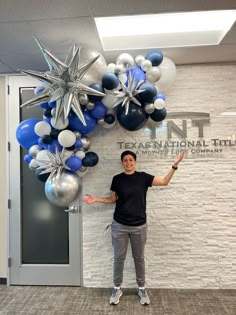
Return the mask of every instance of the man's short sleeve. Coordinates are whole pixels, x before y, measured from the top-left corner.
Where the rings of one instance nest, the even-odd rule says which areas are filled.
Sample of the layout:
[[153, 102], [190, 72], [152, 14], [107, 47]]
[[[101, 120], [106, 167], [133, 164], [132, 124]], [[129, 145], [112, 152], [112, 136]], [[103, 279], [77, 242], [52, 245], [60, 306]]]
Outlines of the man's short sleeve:
[[115, 175], [112, 180], [112, 181], [111, 185], [110, 190], [114, 192], [117, 192], [117, 178]]

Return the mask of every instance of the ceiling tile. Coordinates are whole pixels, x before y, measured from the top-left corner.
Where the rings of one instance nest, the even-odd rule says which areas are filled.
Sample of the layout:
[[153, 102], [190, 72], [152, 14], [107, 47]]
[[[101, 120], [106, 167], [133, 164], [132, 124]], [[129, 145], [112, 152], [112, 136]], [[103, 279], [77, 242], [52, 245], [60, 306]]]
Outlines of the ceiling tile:
[[90, 16], [90, 9], [88, 5], [88, 1], [68, 0], [22, 0], [18, 1], [14, 0], [0, 0], [0, 22], [13, 21], [21, 21], [19, 20], [27, 21], [44, 19], [65, 18], [73, 17]]

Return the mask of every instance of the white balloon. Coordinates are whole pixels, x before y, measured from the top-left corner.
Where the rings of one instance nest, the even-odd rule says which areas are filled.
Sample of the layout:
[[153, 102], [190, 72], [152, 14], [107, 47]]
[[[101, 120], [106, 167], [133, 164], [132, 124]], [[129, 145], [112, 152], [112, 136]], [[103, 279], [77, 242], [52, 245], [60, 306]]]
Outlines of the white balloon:
[[41, 137], [45, 135], [50, 135], [51, 131], [51, 126], [45, 121], [41, 121], [37, 123], [34, 128], [34, 132], [40, 137]]
[[63, 146], [64, 147], [70, 147], [75, 144], [76, 140], [76, 136], [73, 131], [68, 130], [64, 130], [60, 132], [58, 136], [58, 140], [59, 144]]
[[120, 74], [124, 73], [125, 69], [123, 64], [119, 64], [115, 66], [114, 71], [115, 74]]
[[157, 109], [163, 109], [161, 108], [165, 107], [165, 101], [163, 99], [159, 98], [160, 99], [156, 99], [154, 103], [154, 107]]
[[175, 81], [176, 77], [176, 67], [173, 61], [170, 59], [166, 57], [164, 57], [162, 62], [159, 66], [159, 67], [161, 71], [161, 77], [159, 81], [155, 84], [160, 92], [164, 92], [165, 91], [171, 87]]
[[158, 81], [161, 77], [161, 70], [158, 68], [160, 67], [152, 66], [153, 67], [146, 72], [146, 77], [149, 82], [154, 83]]
[[56, 121], [54, 117], [52, 117], [50, 121], [51, 125], [56, 129], [60, 130], [64, 129], [68, 126], [69, 122], [68, 118], [67, 118], [64, 120], [63, 121], [60, 117], [56, 123]]
[[38, 161], [37, 163], [36, 159], [32, 159], [29, 164], [29, 168], [32, 170], [34, 170], [38, 168], [39, 166]]
[[140, 65], [145, 61], [145, 57], [142, 55], [138, 55], [135, 57], [135, 61], [138, 66], [142, 66]]
[[152, 68], [152, 64], [150, 60], [145, 59], [142, 63], [141, 65], [141, 69], [145, 72], [146, 72]]
[[115, 96], [111, 94], [106, 94], [104, 98], [100, 101], [108, 108], [113, 108], [113, 106], [117, 100], [117, 98], [115, 98]]
[[134, 65], [134, 59], [131, 54], [125, 53], [120, 54], [117, 58], [116, 63], [118, 65], [123, 65], [125, 69], [128, 69]]
[[124, 83], [125, 84], [126, 83], [128, 79], [126, 74], [124, 73], [123, 73], [118, 76], [120, 81]]
[[79, 157], [81, 160], [85, 157], [85, 152], [81, 150], [78, 150], [75, 154], [75, 156]]
[[84, 75], [82, 79], [82, 82], [88, 85], [92, 84], [93, 83], [101, 83], [101, 80], [104, 73], [107, 72], [107, 64], [105, 59], [101, 53], [92, 49], [83, 47], [80, 49], [80, 53], [79, 66], [99, 55], [99, 57], [88, 70]]
[[45, 163], [44, 162], [48, 163], [49, 161], [50, 163], [49, 152], [48, 150], [42, 150], [40, 151], [39, 152], [36, 157], [36, 160], [39, 166], [45, 166]]
[[116, 64], [115, 63], [112, 63], [108, 64], [107, 68], [107, 72], [111, 72], [114, 73], [114, 68], [115, 70]]
[[53, 117], [55, 117], [56, 113], [56, 108], [52, 108], [51, 111], [52, 118]]

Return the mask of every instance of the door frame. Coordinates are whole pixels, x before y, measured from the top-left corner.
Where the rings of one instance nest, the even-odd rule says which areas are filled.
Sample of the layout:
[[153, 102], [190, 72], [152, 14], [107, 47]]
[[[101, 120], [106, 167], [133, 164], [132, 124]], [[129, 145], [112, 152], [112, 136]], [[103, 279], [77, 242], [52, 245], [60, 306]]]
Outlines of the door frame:
[[8, 277], [8, 284], [21, 285], [69, 285], [82, 286], [83, 282], [83, 272], [82, 263], [83, 259], [82, 250], [83, 237], [82, 224], [81, 197], [76, 205], [79, 211], [75, 213], [69, 212], [69, 264], [21, 264], [21, 204], [20, 195], [21, 191], [20, 172], [20, 146], [16, 139], [16, 129], [20, 122], [20, 110], [16, 110], [20, 103], [19, 96], [19, 88], [24, 87], [29, 88], [39, 86], [39, 81], [26, 76], [20, 75], [8, 75], [6, 78], [6, 84], [8, 85], [7, 106], [7, 140], [10, 144], [10, 148], [8, 154], [8, 198], [10, 202], [8, 213]]

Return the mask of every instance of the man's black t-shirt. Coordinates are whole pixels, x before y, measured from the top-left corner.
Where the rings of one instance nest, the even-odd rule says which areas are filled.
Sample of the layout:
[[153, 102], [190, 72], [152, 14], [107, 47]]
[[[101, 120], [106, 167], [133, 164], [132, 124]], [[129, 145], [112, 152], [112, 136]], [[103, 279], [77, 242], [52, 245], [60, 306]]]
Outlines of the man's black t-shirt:
[[136, 172], [136, 170], [134, 174], [128, 175], [124, 173], [119, 174], [113, 177], [112, 183], [110, 189], [117, 194], [116, 206], [114, 214], [114, 220], [121, 224], [133, 226], [137, 226], [142, 225], [146, 223], [146, 196], [148, 188], [152, 186], [154, 176], [143, 172]]

